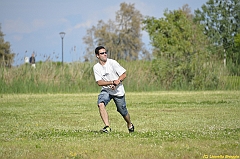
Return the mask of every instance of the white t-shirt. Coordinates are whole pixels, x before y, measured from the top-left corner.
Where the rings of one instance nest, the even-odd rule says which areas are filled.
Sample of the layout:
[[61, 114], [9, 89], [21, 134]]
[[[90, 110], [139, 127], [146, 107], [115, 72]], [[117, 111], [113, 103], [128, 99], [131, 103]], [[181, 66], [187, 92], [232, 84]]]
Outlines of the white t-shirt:
[[[110, 81], [117, 80], [122, 74], [126, 72], [126, 70], [116, 61], [112, 59], [107, 59], [107, 61], [104, 66], [99, 63], [95, 64], [93, 68], [95, 79], [97, 81], [102, 80], [106, 81]], [[116, 87], [117, 88], [113, 90], [108, 86], [102, 86], [102, 90], [106, 90], [109, 94], [117, 96], [123, 96], [125, 93], [124, 87], [122, 83], [121, 83]]]

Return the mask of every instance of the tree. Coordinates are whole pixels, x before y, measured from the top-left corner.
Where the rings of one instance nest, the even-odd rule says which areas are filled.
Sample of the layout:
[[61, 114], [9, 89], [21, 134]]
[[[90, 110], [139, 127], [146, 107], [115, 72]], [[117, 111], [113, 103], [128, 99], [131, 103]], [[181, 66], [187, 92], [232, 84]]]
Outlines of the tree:
[[109, 57], [117, 60], [119, 59], [123, 59], [128, 61], [133, 60], [137, 60], [140, 52], [145, 53], [149, 53], [144, 48], [141, 39], [141, 24], [143, 17], [139, 11], [135, 9], [134, 4], [120, 3], [120, 10], [116, 12], [116, 17], [115, 21], [109, 20], [107, 24], [104, 21], [100, 20], [97, 25], [87, 30], [87, 35], [83, 38], [84, 42], [87, 46], [87, 59], [93, 59], [94, 55], [94, 48], [99, 45], [104, 45], [108, 49]]
[[147, 17], [144, 21], [144, 28], [149, 34], [151, 42], [154, 48], [154, 55], [155, 59], [153, 63], [153, 72], [157, 75], [161, 85], [168, 87], [166, 88], [177, 87], [183, 87], [187, 85], [192, 85], [194, 89], [205, 88], [212, 88], [217, 86], [218, 80], [217, 75], [210, 69], [213, 69], [214, 62], [209, 59], [211, 59], [209, 47], [207, 37], [202, 33], [202, 29], [200, 25], [196, 25], [193, 21], [193, 15], [190, 14], [190, 9], [186, 4], [182, 9], [171, 11], [165, 10], [163, 18], [157, 19], [153, 17]]
[[11, 67], [12, 65], [15, 54], [13, 52], [12, 54], [10, 48], [10, 44], [9, 42], [5, 42], [4, 39], [4, 35], [2, 31], [1, 30], [1, 24], [0, 26], [0, 67]]
[[210, 0], [205, 4], [201, 6], [202, 10], [201, 12], [198, 8], [195, 12], [195, 16], [194, 21], [198, 22], [204, 26], [204, 32], [212, 42], [215, 46], [223, 46], [223, 49], [219, 55], [219, 56], [223, 58], [224, 56], [225, 51], [226, 53], [227, 60], [232, 61], [235, 65], [240, 65], [240, 52], [238, 51], [236, 52], [234, 37], [239, 33], [240, 33], [240, 1], [238, 0]]

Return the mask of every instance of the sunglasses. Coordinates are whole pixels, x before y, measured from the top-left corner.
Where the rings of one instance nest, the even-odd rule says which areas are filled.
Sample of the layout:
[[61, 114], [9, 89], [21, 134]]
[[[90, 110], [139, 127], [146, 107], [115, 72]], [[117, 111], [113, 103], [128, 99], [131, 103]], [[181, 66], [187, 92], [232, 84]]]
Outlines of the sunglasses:
[[98, 54], [104, 55], [102, 54], [107, 54], [107, 52], [102, 52]]

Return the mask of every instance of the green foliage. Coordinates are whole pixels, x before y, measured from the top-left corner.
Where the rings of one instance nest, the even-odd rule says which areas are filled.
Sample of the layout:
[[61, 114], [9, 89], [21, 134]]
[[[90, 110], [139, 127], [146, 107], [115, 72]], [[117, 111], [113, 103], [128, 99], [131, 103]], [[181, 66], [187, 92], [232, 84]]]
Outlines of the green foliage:
[[21, 66], [17, 68], [7, 69], [2, 69], [2, 74], [0, 77], [1, 92], [8, 93], [12, 92], [17, 93], [21, 92], [24, 93], [42, 93], [46, 92], [50, 93], [57, 92], [80, 92], [84, 91], [87, 92], [96, 91], [97, 85], [94, 85], [95, 81], [94, 83], [92, 68], [92, 64], [88, 63], [78, 63], [64, 64], [64, 67], [58, 63], [45, 62], [47, 63], [36, 63], [36, 69], [32, 68], [27, 64]]
[[134, 4], [128, 4], [124, 2], [120, 4], [120, 10], [116, 12], [116, 20], [114, 21], [110, 20], [107, 22], [100, 20], [97, 25], [87, 30], [87, 35], [83, 38], [84, 42], [87, 46], [87, 56], [84, 58], [91, 60], [95, 59], [94, 52], [95, 47], [101, 45], [107, 48], [109, 58], [112, 58], [116, 60], [123, 59], [128, 61], [137, 60], [139, 57], [139, 52], [143, 52], [146, 57], [150, 54], [144, 49], [143, 44], [141, 38], [141, 27], [142, 15], [139, 11], [135, 9]]
[[233, 57], [234, 61], [232, 61], [231, 58], [228, 62], [228, 67], [232, 75], [235, 75], [240, 76], [240, 33], [239, 33], [235, 36], [234, 41]]
[[230, 89], [234, 88], [237, 90], [240, 90], [240, 76], [225, 76], [224, 78], [223, 76], [221, 82], [224, 88], [224, 89], [228, 90], [232, 90]]
[[218, 75], [219, 71], [215, 68], [217, 65], [216, 60], [213, 60], [212, 51], [207, 48], [211, 48], [206, 37], [202, 32], [201, 27], [193, 22], [192, 17], [189, 13], [189, 8], [185, 5], [183, 9], [171, 11], [165, 11], [164, 18], [157, 19], [153, 17], [147, 17], [144, 22], [145, 26], [144, 29], [149, 33], [152, 45], [154, 46], [154, 52], [155, 60], [153, 61], [152, 70], [159, 79], [159, 84], [164, 85], [166, 89], [179, 88], [202, 89], [213, 89], [217, 88], [218, 82]]
[[[96, 83], [94, 77], [92, 68], [95, 63], [84, 62], [86, 63], [78, 63], [64, 64], [64, 67], [57, 62], [44, 62], [35, 64], [37, 69], [31, 68], [29, 64], [25, 64], [19, 67], [5, 68], [0, 68], [0, 93], [6, 94], [7, 93], [66, 93], [95, 92], [99, 92], [101, 88]], [[175, 68], [166, 60], [161, 61], [157, 60], [151, 61], [137, 61], [127, 62], [123, 60], [118, 61], [127, 71], [127, 77], [124, 81], [124, 85], [127, 92], [142, 92], [162, 90], [193, 90], [193, 84], [189, 84], [186, 80], [184, 76], [176, 77], [171, 81], [171, 76]], [[230, 81], [231, 77], [225, 76], [224, 69], [216, 80], [214, 76], [219, 70], [220, 66], [206, 64], [201, 72], [196, 72], [196, 74], [200, 74], [205, 76], [203, 82], [201, 77], [195, 76], [192, 81], [196, 85], [205, 85], [200, 89], [218, 89], [239, 90], [239, 84], [240, 78], [237, 77]], [[207, 67], [211, 67], [212, 72], [206, 75], [202, 72], [207, 72], [208, 68]], [[164, 74], [170, 81], [164, 81]]]
[[236, 48], [239, 49], [240, 49], [240, 33], [236, 35], [235, 38], [234, 43]]
[[220, 52], [217, 52], [219, 57], [223, 59], [225, 55], [224, 54], [226, 53], [227, 62], [227, 66], [229, 66], [231, 72], [236, 74], [240, 74], [240, 72], [235, 72], [230, 68], [233, 67], [239, 67], [240, 63], [240, 52], [238, 47], [235, 43], [234, 37], [240, 32], [240, 1], [238, 0], [210, 0], [200, 8], [203, 10], [196, 9], [195, 14], [195, 20], [204, 26], [204, 32], [208, 37], [211, 42], [217, 47], [221, 46], [223, 47]]
[[9, 42], [5, 42], [4, 39], [4, 35], [2, 31], [1, 30], [1, 23], [0, 26], [0, 67], [11, 67], [12, 65], [15, 54], [11, 52], [10, 45], [10, 43]]

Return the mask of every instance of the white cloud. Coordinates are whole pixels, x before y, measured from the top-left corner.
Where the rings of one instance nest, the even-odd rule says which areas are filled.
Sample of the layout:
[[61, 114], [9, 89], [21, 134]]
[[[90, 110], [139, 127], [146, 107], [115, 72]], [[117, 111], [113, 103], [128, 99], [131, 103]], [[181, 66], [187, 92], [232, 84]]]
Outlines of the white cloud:
[[31, 22], [31, 26], [36, 29], [41, 28], [43, 28], [45, 26], [46, 22], [44, 20], [40, 19], [36, 19]]
[[13, 38], [15, 41], [20, 41], [24, 38], [20, 35], [14, 35]]
[[39, 28], [43, 28], [45, 25], [46, 24], [44, 20], [39, 19], [35, 19], [29, 23], [30, 22], [26, 22], [21, 19], [17, 19], [15, 20], [5, 20], [3, 27], [3, 29], [7, 34], [14, 33], [30, 33], [39, 29]]
[[60, 21], [58, 22], [63, 23], [69, 23], [69, 22], [66, 18], [62, 18], [58, 20]]
[[74, 29], [85, 28], [90, 28], [93, 24], [94, 23], [90, 20], [86, 21], [82, 23], [79, 23], [74, 26]]
[[3, 29], [6, 33], [29, 33], [30, 31], [30, 27], [20, 19], [16, 19], [18, 20], [7, 20], [4, 22]]

